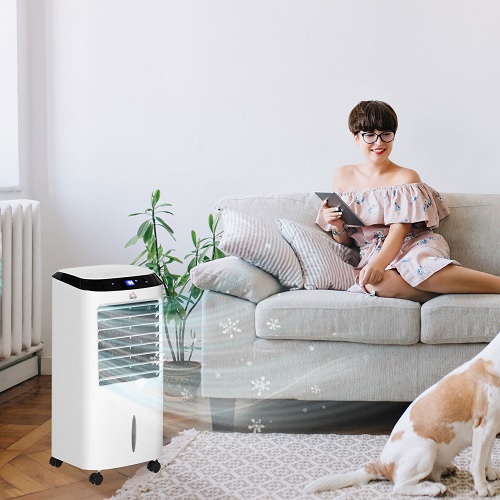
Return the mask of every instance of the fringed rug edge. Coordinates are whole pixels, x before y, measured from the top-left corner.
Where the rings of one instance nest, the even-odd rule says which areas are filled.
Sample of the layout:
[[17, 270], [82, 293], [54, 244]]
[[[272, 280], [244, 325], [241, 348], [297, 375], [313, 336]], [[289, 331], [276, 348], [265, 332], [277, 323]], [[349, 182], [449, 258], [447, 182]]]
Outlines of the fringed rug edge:
[[[163, 447], [162, 455], [158, 459], [162, 468], [171, 464], [201, 433], [195, 429], [189, 429], [180, 432], [179, 435], [172, 438], [171, 442]], [[119, 499], [120, 495], [127, 494], [127, 498], [135, 498], [128, 495], [133, 494], [131, 490], [148, 482], [142, 479], [150, 477], [152, 472], [148, 471], [144, 464], [132, 477], [127, 479], [125, 483], [113, 496], [108, 498], [107, 500]], [[142, 492], [136, 492], [140, 494]]]

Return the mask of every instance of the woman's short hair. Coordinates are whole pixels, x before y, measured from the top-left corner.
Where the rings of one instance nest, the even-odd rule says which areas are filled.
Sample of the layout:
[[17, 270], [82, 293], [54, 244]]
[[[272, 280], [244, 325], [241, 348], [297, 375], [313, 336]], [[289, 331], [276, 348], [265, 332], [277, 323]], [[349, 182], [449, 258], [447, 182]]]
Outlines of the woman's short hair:
[[349, 129], [354, 136], [361, 131], [370, 132], [375, 130], [384, 131], [392, 131], [396, 132], [398, 127], [398, 121], [397, 116], [393, 108], [388, 104], [382, 101], [370, 100], [372, 101], [361, 101], [354, 107], [349, 116]]

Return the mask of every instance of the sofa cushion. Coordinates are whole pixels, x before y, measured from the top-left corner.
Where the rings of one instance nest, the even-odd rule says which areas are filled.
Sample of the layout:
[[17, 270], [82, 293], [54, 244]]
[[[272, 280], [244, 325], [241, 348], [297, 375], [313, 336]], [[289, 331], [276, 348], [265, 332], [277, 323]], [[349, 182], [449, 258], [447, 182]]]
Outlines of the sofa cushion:
[[238, 257], [232, 256], [223, 258], [201, 264], [192, 269], [190, 274], [193, 284], [199, 288], [205, 290], [210, 290], [231, 295], [257, 303], [264, 299], [285, 289], [276, 278], [259, 268]]
[[439, 296], [424, 303], [422, 309], [421, 342], [430, 344], [490, 342], [500, 330], [500, 294], [448, 294]]
[[317, 340], [356, 342], [360, 343], [408, 345], [418, 343], [420, 336], [420, 303], [401, 299], [389, 299], [342, 291], [324, 290], [297, 290], [280, 293], [260, 302], [256, 307], [256, 335], [261, 338], [270, 339]]
[[228, 254], [240, 257], [278, 278], [283, 285], [290, 288], [302, 288], [303, 280], [300, 264], [295, 254], [290, 246], [281, 235], [276, 223], [268, 223], [246, 214], [226, 209], [221, 209], [222, 219], [224, 231], [219, 245], [221, 250]]
[[329, 234], [310, 229], [301, 224], [285, 219], [277, 219], [283, 236], [291, 246], [300, 261], [304, 279], [304, 289], [320, 289], [347, 290], [355, 283], [355, 270], [348, 262], [353, 256], [350, 248], [336, 242]]
[[500, 246], [500, 232], [498, 228], [498, 221], [500, 217], [500, 194], [447, 193], [442, 195], [450, 210], [449, 216], [442, 220], [439, 227], [436, 231], [444, 237], [450, 248], [451, 258], [460, 262], [462, 266], [500, 276], [500, 254], [497, 250]]

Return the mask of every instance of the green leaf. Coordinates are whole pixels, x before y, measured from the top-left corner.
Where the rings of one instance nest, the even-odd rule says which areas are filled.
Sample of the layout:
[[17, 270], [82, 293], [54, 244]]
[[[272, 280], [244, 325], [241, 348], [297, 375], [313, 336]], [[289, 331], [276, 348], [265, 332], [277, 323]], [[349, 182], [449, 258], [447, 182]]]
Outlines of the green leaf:
[[125, 246], [125, 248], [126, 248], [133, 245], [137, 243], [137, 242], [141, 239], [136, 235], [129, 240]]
[[172, 236], [175, 241], [174, 233], [173, 229], [161, 218], [157, 216], [156, 215], [156, 220], [160, 225], [162, 227]]
[[193, 258], [189, 263], [187, 268], [187, 272], [190, 272], [195, 266], [196, 268], [197, 263], [197, 259], [195, 258]]
[[197, 245], [197, 236], [195, 231], [193, 230], [191, 230], [191, 238], [193, 243], [196, 248]]
[[215, 233], [217, 229], [221, 219], [220, 214], [219, 212], [214, 218], [214, 223], [212, 232], [213, 234]]
[[168, 263], [176, 262], [182, 264], [183, 262], [182, 260], [174, 256], [170, 255], [166, 253], [165, 256], [167, 259], [168, 257]]
[[213, 231], [214, 219], [213, 214], [210, 214], [208, 218], [208, 224], [211, 231], [212, 233]]
[[142, 240], [146, 243], [152, 240], [154, 235], [153, 232], [153, 225], [151, 224], [149, 224], [144, 233], [142, 238], [144, 239]]
[[225, 253], [223, 251], [216, 247], [215, 249], [214, 247], [214, 260], [225, 257]]
[[146, 220], [140, 225], [138, 230], [137, 231], [137, 237], [142, 239], [147, 229], [151, 224], [151, 222], [150, 220]]
[[184, 275], [180, 276], [179, 281], [179, 285], [184, 285], [188, 283], [190, 276], [189, 278], [189, 273], [185, 273]]
[[131, 264], [131, 265], [135, 265], [146, 253], [146, 250], [145, 250], [135, 259], [134, 260]]
[[148, 255], [152, 260], [156, 255], [156, 248], [154, 240], [154, 238], [150, 238], [148, 241], [147, 238], [144, 242], [146, 247], [147, 253], [148, 251]]
[[164, 210], [156, 210], [155, 213], [158, 214], [165, 214], [169, 215], [174, 216], [173, 212], [168, 211]]
[[160, 197], [160, 190], [158, 189], [152, 193], [151, 200], [151, 205], [152, 207], [156, 207]]

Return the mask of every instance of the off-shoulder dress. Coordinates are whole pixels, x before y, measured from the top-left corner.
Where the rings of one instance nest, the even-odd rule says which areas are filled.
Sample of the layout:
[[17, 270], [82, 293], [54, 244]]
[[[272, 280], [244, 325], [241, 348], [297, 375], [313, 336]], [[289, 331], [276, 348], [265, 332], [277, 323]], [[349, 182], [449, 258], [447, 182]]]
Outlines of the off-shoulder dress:
[[[448, 207], [438, 192], [423, 182], [419, 182], [365, 190], [343, 192], [337, 193], [366, 224], [366, 227], [348, 227], [349, 235], [360, 249], [360, 261], [357, 267], [358, 271], [369, 262], [372, 257], [381, 250], [384, 240], [388, 234], [390, 225], [396, 223], [412, 223], [411, 227], [398, 254], [385, 269], [396, 269], [405, 281], [414, 287], [449, 264], [460, 265], [457, 261], [450, 259], [449, 246], [443, 237], [433, 231], [449, 213]], [[323, 220], [321, 208], [315, 222], [327, 232], [333, 228]]]

